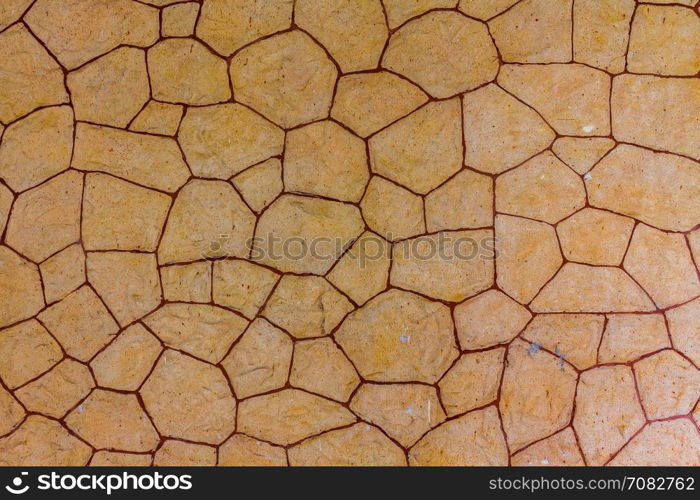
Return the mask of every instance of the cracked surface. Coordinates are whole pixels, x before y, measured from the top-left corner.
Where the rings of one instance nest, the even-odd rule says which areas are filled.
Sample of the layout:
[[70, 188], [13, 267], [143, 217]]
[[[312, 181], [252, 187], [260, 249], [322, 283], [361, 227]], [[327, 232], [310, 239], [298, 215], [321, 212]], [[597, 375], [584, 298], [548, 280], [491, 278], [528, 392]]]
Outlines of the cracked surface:
[[12, 0], [0, 10], [0, 465], [700, 465], [700, 22], [698, 1], [570, 0]]

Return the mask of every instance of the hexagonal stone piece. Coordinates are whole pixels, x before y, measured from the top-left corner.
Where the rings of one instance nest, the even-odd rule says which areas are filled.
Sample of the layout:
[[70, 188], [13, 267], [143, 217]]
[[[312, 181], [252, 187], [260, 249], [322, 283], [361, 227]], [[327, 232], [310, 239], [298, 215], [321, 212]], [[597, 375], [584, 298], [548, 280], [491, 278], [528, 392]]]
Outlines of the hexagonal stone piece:
[[700, 437], [698, 437], [697, 429], [690, 421], [683, 419], [669, 421], [651, 422], [622, 449], [609, 464], [616, 466], [652, 466], [662, 463], [669, 466], [696, 466], [700, 458]]
[[496, 85], [490, 84], [465, 95], [463, 101], [464, 138], [466, 143], [465, 162], [468, 166], [489, 173], [498, 174], [519, 164], [548, 147], [555, 138], [555, 133], [536, 111], [519, 101]]
[[3, 94], [0, 100], [0, 121], [8, 123], [40, 107], [65, 103], [69, 100], [65, 87], [61, 68], [23, 24], [17, 24], [0, 33], [0, 85], [3, 89]]
[[293, 343], [289, 336], [260, 317], [255, 320], [221, 363], [229, 378], [236, 396], [241, 399], [254, 395], [280, 388], [286, 384], [292, 357]]
[[181, 350], [211, 363], [218, 363], [225, 356], [233, 342], [241, 335], [249, 323], [237, 314], [222, 308], [206, 304], [173, 303], [164, 305], [159, 309], [145, 318], [143, 322], [168, 346]]
[[264, 39], [244, 48], [233, 57], [230, 68], [232, 82], [236, 100], [251, 107], [285, 129], [327, 117], [330, 109], [333, 90], [337, 76], [337, 70], [324, 51], [306, 33], [296, 30]]
[[287, 445], [327, 430], [348, 425], [356, 420], [353, 414], [339, 404], [297, 389], [285, 389], [281, 391], [251, 398], [240, 403], [238, 415], [239, 430], [244, 433], [276, 444]]
[[434, 298], [451, 302], [458, 302], [490, 287], [494, 281], [494, 269], [495, 259], [489, 245], [493, 243], [493, 231], [485, 230], [442, 232], [396, 243], [392, 249], [393, 264], [390, 273], [390, 283], [401, 288], [412, 290]]
[[440, 398], [448, 416], [453, 416], [464, 413], [488, 404], [496, 399], [501, 380], [506, 348], [496, 348], [485, 351], [463, 354], [460, 358], [439, 382]]
[[376, 428], [363, 423], [358, 423], [350, 427], [329, 432], [309, 439], [288, 450], [290, 466], [406, 466], [406, 459], [403, 451], [380, 431]]
[[497, 409], [493, 405], [485, 409], [472, 412], [444, 423], [424, 436], [409, 452], [409, 464], [419, 466], [504, 466], [508, 464], [508, 452], [506, 442], [503, 435]]
[[410, 21], [393, 33], [382, 59], [382, 66], [402, 75], [418, 84], [433, 97], [442, 99], [470, 90], [490, 81], [496, 76], [498, 69], [498, 55], [485, 25], [454, 12], [435, 11]]
[[653, 420], [667, 418], [690, 413], [700, 398], [700, 371], [689, 361], [673, 350], [665, 350], [634, 363], [634, 372], [638, 384], [640, 397], [647, 417]]
[[135, 452], [143, 452], [155, 449], [161, 439], [134, 394], [124, 394], [100, 389], [96, 389], [81, 405], [66, 417], [66, 425], [84, 439], [97, 448], [109, 448]]
[[196, 179], [192, 181], [180, 190], [171, 210], [158, 250], [159, 264], [194, 261], [204, 258], [229, 257], [243, 257], [248, 255], [256, 218], [231, 185], [222, 181], [209, 181]]
[[70, 165], [73, 130], [73, 110], [66, 105], [41, 109], [7, 127], [4, 133], [0, 147], [0, 176], [14, 191], [24, 191], [67, 169]]
[[531, 315], [528, 310], [498, 290], [489, 290], [458, 305], [454, 309], [455, 326], [462, 350], [476, 350], [502, 343], [510, 342], [529, 322]]
[[489, 21], [489, 28], [502, 57], [505, 62], [540, 63], [569, 62], [571, 58], [572, 4], [574, 0], [524, 0], [497, 17]]
[[263, 310], [262, 315], [297, 338], [306, 338], [324, 336], [330, 334], [349, 312], [353, 310], [352, 304], [323, 278], [314, 276], [304, 276], [284, 275]]
[[512, 456], [511, 465], [516, 466], [584, 466], [585, 464], [577, 443], [575, 435], [571, 427], [568, 427], [552, 436], [535, 443], [516, 453]]
[[236, 402], [231, 393], [224, 375], [218, 368], [175, 351], [169, 350], [162, 355], [155, 368], [140, 390], [145, 406], [161, 435], [212, 444], [219, 444], [234, 431], [236, 420]]
[[81, 120], [125, 128], [148, 100], [150, 95], [149, 81], [144, 51], [133, 47], [123, 47], [101, 57], [70, 73], [67, 78], [67, 83], [77, 120]]
[[178, 134], [178, 139], [182, 147], [189, 166], [194, 174], [201, 177], [227, 179], [248, 167], [282, 153], [284, 144], [284, 132], [275, 125], [249, 109], [239, 104], [226, 104], [188, 109], [182, 121]]
[[218, 456], [218, 465], [223, 466], [288, 466], [286, 450], [282, 447], [274, 446], [269, 444], [241, 434], [234, 434], [219, 447]]
[[[661, 229], [675, 231], [688, 231], [700, 222], [700, 175], [697, 162], [671, 154], [658, 153], [630, 145], [623, 144], [619, 146], [602, 159], [592, 171], [586, 186], [591, 205], [636, 218]], [[639, 196], [629, 196], [632, 192], [639, 193]]]
[[44, 291], [47, 305], [60, 300], [83, 284], [86, 280], [85, 255], [80, 244], [76, 243], [66, 248], [55, 254], [40, 264], [41, 275], [44, 286]]
[[369, 380], [383, 382], [403, 382], [418, 381], [433, 383], [441, 377], [458, 355], [458, 351], [454, 341], [452, 320], [447, 306], [426, 299], [413, 293], [392, 289], [372, 299], [361, 308], [349, 315], [335, 333], [335, 338], [352, 361], [363, 377]]
[[154, 455], [153, 466], [211, 466], [216, 465], [217, 457], [217, 453], [214, 447], [174, 440], [166, 440]]
[[50, 0], [38, 0], [32, 7], [25, 17], [26, 22], [62, 64], [70, 69], [74, 68], [121, 45], [149, 46], [157, 40], [159, 35], [159, 13], [157, 9], [127, 0], [67, 0], [58, 4]]
[[586, 202], [586, 191], [580, 177], [551, 153], [547, 151], [529, 160], [519, 167], [497, 177], [495, 186], [496, 211], [531, 218], [554, 224], [583, 207]]
[[87, 464], [92, 453], [92, 449], [82, 441], [72, 435], [56, 421], [37, 415], [30, 415], [16, 431], [0, 440], [0, 465], [7, 466], [83, 466]]
[[379, 176], [373, 176], [360, 203], [364, 220], [370, 228], [378, 233], [387, 240], [392, 241], [411, 237], [425, 232], [425, 220], [423, 210], [423, 199], [419, 196], [398, 185]]
[[319, 195], [343, 201], [358, 202], [362, 196], [369, 178], [369, 172], [364, 142], [332, 121], [322, 121], [292, 130], [287, 134], [286, 139], [283, 170], [284, 174], [284, 186], [287, 191]]
[[538, 111], [559, 134], [580, 136], [605, 135], [610, 134], [610, 108], [609, 101], [611, 81], [607, 73], [579, 64], [549, 64], [545, 65], [506, 65], [501, 68], [497, 82], [507, 91], [513, 94]]
[[463, 159], [460, 104], [458, 98], [445, 101], [431, 102], [371, 137], [369, 141], [370, 163], [372, 171], [388, 178], [420, 194], [425, 194], [441, 184], [461, 168]]
[[197, 37], [206, 42], [222, 55], [227, 56], [248, 44], [260, 38], [289, 28], [291, 24], [293, 7], [293, 0], [267, 0], [263, 2], [256, 0], [204, 0], [196, 30]]
[[443, 422], [445, 418], [435, 387], [419, 384], [364, 384], [354, 396], [350, 404], [351, 409], [363, 419], [378, 426], [404, 447], [410, 447], [429, 430]]
[[573, 424], [582, 450], [589, 465], [604, 465], [646, 422], [636, 393], [632, 370], [628, 366], [618, 365], [598, 367], [581, 374], [576, 396], [576, 409], [573, 419]]
[[264, 304], [279, 279], [279, 274], [265, 267], [243, 260], [222, 260], [214, 263], [213, 276], [213, 300], [215, 304], [236, 310], [247, 318], [252, 319]]
[[290, 385], [342, 402], [347, 402], [350, 396], [361, 381], [355, 369], [343, 352], [330, 338], [323, 338], [300, 341], [294, 345], [294, 357], [290, 375]]
[[283, 272], [325, 274], [348, 246], [362, 233], [364, 226], [359, 210], [353, 205], [323, 199], [285, 194], [277, 199], [259, 218], [255, 233], [255, 240], [252, 252], [252, 260], [271, 266]]
[[671, 337], [673, 340], [673, 346], [680, 352], [684, 354], [694, 362], [696, 366], [700, 365], [700, 298], [676, 308], [670, 310], [666, 312], [666, 316]]
[[427, 95], [419, 88], [407, 80], [387, 71], [344, 75], [338, 81], [335, 97], [331, 111], [331, 117], [350, 128], [361, 137], [367, 137], [400, 118], [408, 114], [425, 103], [428, 99]]
[[472, 228], [484, 227], [493, 225], [493, 182], [488, 176], [479, 174], [468, 170], [464, 170], [425, 197], [426, 227], [428, 232], [434, 232], [444, 230], [453, 230], [474, 227]]
[[634, 220], [610, 212], [589, 208], [584, 208], [558, 224], [557, 232], [562, 248], [563, 253], [567, 260], [595, 265], [605, 265], [616, 266], [621, 263], [627, 249], [634, 225]]
[[598, 359], [599, 363], [624, 363], [634, 361], [644, 355], [667, 347], [671, 347], [668, 333], [662, 314], [612, 314], [607, 316], [608, 319], [602, 341], [599, 348]]
[[26, 260], [7, 247], [0, 245], [0, 267], [4, 270], [0, 277], [0, 294], [3, 298], [3, 306], [0, 310], [0, 326], [6, 326], [31, 317], [44, 307], [44, 301], [41, 284], [41, 279], [38, 268], [32, 263]]

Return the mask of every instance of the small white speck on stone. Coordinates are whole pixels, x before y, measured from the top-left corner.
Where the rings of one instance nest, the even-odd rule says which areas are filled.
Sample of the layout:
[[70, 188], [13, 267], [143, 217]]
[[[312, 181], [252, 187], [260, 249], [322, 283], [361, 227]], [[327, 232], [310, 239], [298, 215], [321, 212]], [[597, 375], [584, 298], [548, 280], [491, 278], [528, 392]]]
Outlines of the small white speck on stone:
[[409, 342], [410, 338], [410, 336], [402, 335], [400, 336], [400, 340], [402, 343], [406, 343]]
[[406, 413], [410, 415], [413, 415], [414, 413], [414, 411], [412, 407], [408, 407], [406, 410]]
[[591, 172], [586, 172], [583, 177], [585, 181], [591, 180], [592, 176]]
[[540, 462], [544, 465], [548, 465], [549, 464], [549, 460], [545, 458], [546, 459], [544, 459]]
[[582, 128], [582, 129], [585, 133], [589, 133], [593, 131], [595, 127], [592, 125], [587, 125]]

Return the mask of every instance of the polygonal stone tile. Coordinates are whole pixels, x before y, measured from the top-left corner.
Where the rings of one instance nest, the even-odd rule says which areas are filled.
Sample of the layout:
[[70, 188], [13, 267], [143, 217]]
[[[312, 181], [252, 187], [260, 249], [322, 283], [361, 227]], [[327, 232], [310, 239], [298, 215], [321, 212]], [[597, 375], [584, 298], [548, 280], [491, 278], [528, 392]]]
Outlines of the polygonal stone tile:
[[183, 115], [183, 106], [179, 105], [158, 102], [151, 100], [146, 105], [130, 124], [129, 129], [133, 131], [155, 134], [172, 136], [176, 133]]
[[285, 389], [279, 392], [253, 397], [241, 402], [238, 414], [238, 428], [240, 432], [277, 444], [286, 445], [330, 429], [346, 426], [353, 423], [356, 419], [353, 414], [339, 404], [297, 389]]
[[153, 466], [211, 466], [216, 465], [217, 457], [217, 451], [214, 447], [174, 440], [166, 440], [154, 455]]
[[50, 257], [40, 264], [40, 268], [41, 276], [44, 287], [44, 292], [47, 305], [60, 300], [83, 284], [84, 284], [86, 279], [85, 256], [81, 245], [76, 243], [64, 249]]
[[0, 377], [6, 386], [13, 389], [35, 378], [55, 365], [62, 357], [62, 352], [59, 345], [39, 322], [34, 319], [30, 320], [0, 331]]
[[163, 290], [163, 295], [165, 300], [171, 302], [184, 302], [207, 303], [212, 299], [212, 266], [210, 262], [195, 262], [190, 264], [178, 264], [160, 267], [160, 277]]
[[498, 72], [498, 54], [485, 25], [454, 12], [436, 11], [412, 20], [404, 25], [392, 34], [382, 59], [382, 66], [402, 75], [419, 85], [433, 97], [443, 99], [475, 88], [492, 80]]
[[32, 3], [33, 0], [6, 0], [0, 8], [0, 30], [3, 30], [10, 25], [19, 19], [22, 15]]
[[284, 187], [282, 177], [282, 165], [280, 159], [273, 158], [249, 168], [235, 176], [231, 181], [247, 203], [255, 212], [259, 213], [267, 207], [282, 191]]
[[19, 402], [13, 397], [11, 393], [0, 387], [0, 417], [2, 417], [0, 421], [0, 435], [6, 435], [15, 429], [17, 425], [23, 421], [25, 416], [25, 410]]
[[251, 107], [285, 129], [327, 117], [330, 109], [333, 90], [337, 76], [337, 70], [322, 48], [303, 32], [296, 30], [263, 39], [243, 49], [234, 56], [231, 62], [230, 73], [236, 100]]
[[215, 304], [236, 310], [247, 318], [252, 319], [264, 304], [279, 279], [279, 275], [271, 270], [244, 260], [222, 260], [214, 263], [213, 276], [213, 300]]
[[552, 144], [552, 150], [557, 157], [577, 172], [582, 175], [589, 171], [603, 156], [615, 146], [615, 142], [611, 139], [606, 137], [560, 137]]
[[669, 337], [662, 314], [612, 314], [607, 316], [607, 323], [599, 349], [598, 358], [599, 363], [624, 363], [636, 360], [644, 355], [667, 347], [671, 347]]
[[622, 449], [609, 464], [616, 466], [651, 466], [662, 463], [668, 466], [695, 466], [700, 460], [700, 439], [697, 433], [697, 429], [690, 421], [683, 419], [669, 421], [651, 422]]
[[509, 346], [500, 396], [499, 408], [510, 449], [517, 450], [562, 428], [570, 422], [578, 378], [576, 371], [561, 360], [544, 351], [531, 349], [529, 344], [518, 340]]
[[504, 466], [508, 464], [508, 449], [501, 428], [498, 413], [494, 405], [485, 409], [472, 412], [453, 420], [447, 421], [424, 436], [409, 452], [409, 464], [417, 466]]
[[44, 307], [44, 301], [42, 290], [41, 279], [38, 268], [33, 264], [20, 256], [10, 249], [4, 246], [0, 246], [0, 267], [4, 271], [0, 275], [0, 294], [3, 298], [2, 307], [0, 307], [0, 326], [6, 326], [31, 317]]
[[379, 176], [373, 176], [360, 203], [363, 217], [369, 227], [388, 240], [393, 241], [411, 237], [425, 232], [425, 223], [423, 209], [423, 198]]
[[218, 368], [175, 351], [167, 350], [161, 357], [153, 371], [139, 391], [149, 415], [152, 417], [157, 429], [162, 436], [178, 438], [212, 444], [219, 444], [234, 431], [236, 420], [236, 402], [231, 393], [224, 375]]
[[218, 454], [218, 465], [223, 466], [286, 466], [287, 462], [286, 449], [269, 444], [241, 434], [234, 434], [219, 447]]
[[199, 12], [200, 6], [197, 2], [186, 2], [188, 3], [176, 4], [168, 7], [162, 10], [161, 27], [161, 32], [164, 37], [180, 37], [189, 36], [193, 34]]
[[389, 290], [366, 303], [363, 307], [350, 314], [335, 333], [335, 338], [365, 379], [382, 382], [406, 382], [417, 381], [433, 383], [441, 377], [458, 355], [453, 333], [453, 326], [448, 307], [412, 293], [398, 290]]
[[387, 71], [353, 74], [342, 76], [338, 81], [331, 114], [333, 118], [351, 129], [361, 137], [369, 136], [393, 122], [413, 111], [420, 106], [427, 102], [428, 98], [422, 90], [407, 80]]
[[410, 447], [430, 429], [439, 425], [445, 420], [445, 414], [440, 404], [437, 393], [434, 387], [420, 384], [363, 384], [354, 396], [349, 407], [361, 418], [378, 426], [404, 447]]
[[552, 436], [535, 443], [516, 453], [512, 456], [511, 465], [516, 466], [534, 466], [538, 467], [547, 466], [584, 466], [585, 464], [577, 443], [575, 435], [571, 427], [568, 427]]
[[390, 283], [394, 286], [418, 292], [437, 299], [453, 302], [460, 301], [490, 287], [494, 282], [495, 257], [492, 252], [493, 230], [482, 230], [442, 232], [396, 243], [392, 248], [392, 258], [393, 262], [390, 273]]
[[274, 156], [281, 154], [284, 146], [284, 132], [274, 124], [242, 105], [229, 103], [218, 105], [188, 109], [182, 121], [178, 134], [178, 139], [182, 147], [189, 166], [194, 174], [201, 177], [227, 179], [248, 167]]
[[286, 383], [292, 358], [293, 343], [288, 335], [265, 320], [261, 318], [255, 320], [221, 363], [229, 378], [236, 396], [241, 399], [283, 387]]
[[415, 192], [425, 194], [441, 184], [461, 168], [463, 159], [460, 104], [458, 98], [445, 101], [431, 102], [396, 122], [369, 139], [370, 164], [372, 171], [389, 178]]
[[408, 2], [401, 0], [382, 0], [386, 11], [389, 27], [393, 29], [410, 19], [418, 16], [430, 10], [440, 8], [454, 8], [459, 0], [415, 0]]
[[284, 275], [263, 310], [262, 315], [297, 338], [306, 338], [324, 336], [330, 334], [349, 312], [353, 310], [352, 304], [323, 278], [314, 276], [304, 276]]
[[668, 321], [668, 326], [674, 347], [693, 361], [696, 365], [700, 365], [700, 298], [676, 308], [671, 309], [665, 313]]
[[493, 182], [491, 178], [468, 170], [464, 170], [425, 197], [426, 227], [428, 232], [484, 227], [493, 225]]
[[147, 327], [151, 330], [168, 346], [181, 350], [211, 363], [218, 363], [225, 356], [233, 342], [241, 335], [248, 325], [248, 321], [236, 314], [223, 308], [205, 304], [172, 303], [166, 304], [143, 320]]
[[0, 147], [0, 176], [14, 191], [24, 191], [67, 169], [70, 165], [73, 130], [73, 110], [66, 105], [41, 109], [7, 127], [4, 133]]

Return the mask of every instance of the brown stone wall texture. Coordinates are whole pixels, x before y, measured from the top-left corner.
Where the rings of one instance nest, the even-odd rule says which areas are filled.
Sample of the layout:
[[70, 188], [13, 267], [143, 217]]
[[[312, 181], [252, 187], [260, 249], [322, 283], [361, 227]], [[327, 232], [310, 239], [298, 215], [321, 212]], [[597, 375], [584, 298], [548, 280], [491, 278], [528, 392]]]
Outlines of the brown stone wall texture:
[[0, 3], [0, 465], [700, 465], [700, 8], [694, 0], [5, 0]]

